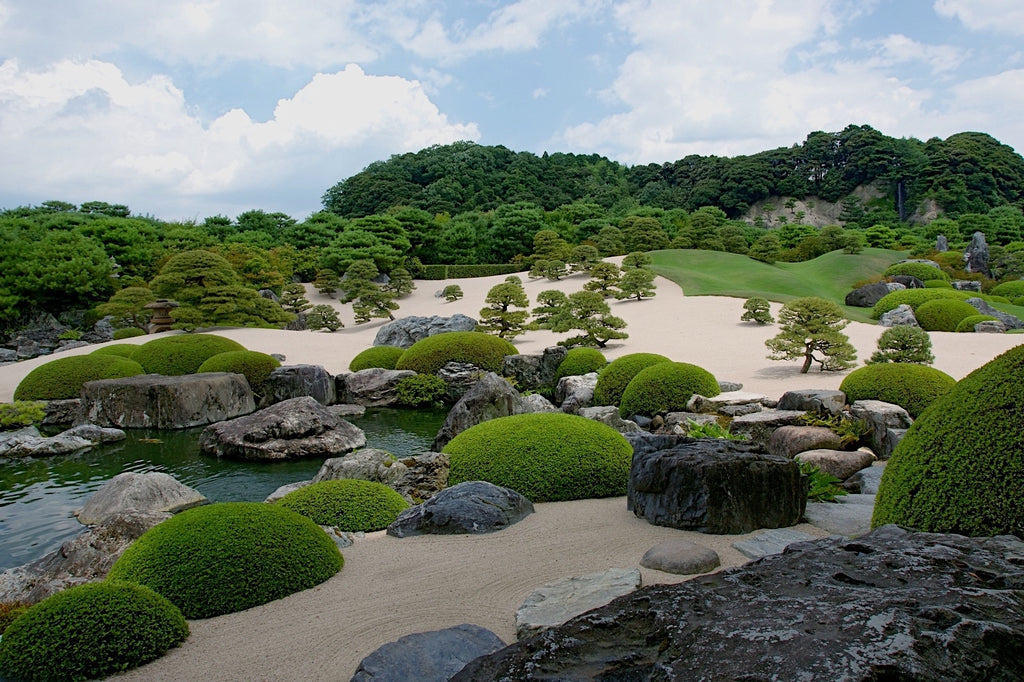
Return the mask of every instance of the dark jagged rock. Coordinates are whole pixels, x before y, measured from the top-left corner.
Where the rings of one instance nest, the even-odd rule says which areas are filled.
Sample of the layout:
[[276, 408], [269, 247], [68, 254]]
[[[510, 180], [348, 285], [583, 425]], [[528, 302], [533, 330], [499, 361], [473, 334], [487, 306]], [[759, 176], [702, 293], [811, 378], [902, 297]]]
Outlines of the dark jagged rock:
[[446, 682], [467, 663], [478, 657], [501, 649], [505, 644], [495, 633], [475, 625], [465, 624], [436, 631], [410, 634], [380, 647], [363, 659], [350, 682], [406, 682], [413, 680], [420, 682]]
[[955, 535], [909, 533], [891, 525], [853, 541], [840, 537], [790, 545], [783, 554], [679, 584], [648, 586], [538, 635], [472, 662], [451, 679], [459, 681], [544, 679], [665, 680], [1019, 680], [1024, 678], [1024, 543], [1013, 537], [971, 538]]
[[381, 327], [378, 331], [373, 344], [375, 346], [388, 345], [403, 348], [408, 348], [418, 341], [433, 335], [446, 332], [461, 331], [473, 331], [478, 323], [473, 318], [460, 314], [456, 314], [450, 317], [432, 316], [428, 317], [412, 316], [400, 318]]
[[297, 397], [310, 396], [323, 405], [332, 405], [335, 401], [336, 395], [334, 379], [323, 366], [305, 364], [279, 367], [272, 370], [266, 382], [265, 391], [264, 406]]
[[517, 492], [482, 481], [467, 481], [442, 491], [423, 503], [404, 510], [387, 529], [387, 534], [396, 537], [404, 537], [426, 534], [482, 534], [498, 531], [516, 523], [534, 511], [533, 503]]
[[795, 410], [836, 415], [841, 413], [846, 403], [846, 396], [844, 392], [837, 390], [815, 389], [790, 390], [783, 394], [778, 403], [777, 410]]
[[448, 442], [458, 434], [475, 425], [488, 420], [522, 413], [522, 399], [518, 392], [507, 381], [493, 373], [488, 373], [482, 376], [465, 395], [453, 406], [432, 445], [431, 451], [440, 452]]
[[504, 358], [502, 369], [502, 375], [514, 378], [520, 390], [534, 390], [545, 386], [554, 387], [556, 373], [559, 366], [566, 357], [568, 350], [562, 346], [553, 346], [545, 349], [541, 355], [509, 355]]
[[348, 374], [341, 374], [336, 377], [336, 391], [339, 402], [349, 403], [375, 407], [384, 407], [394, 405], [397, 401], [397, 386], [404, 379], [415, 376], [416, 372], [409, 370], [397, 370], [378, 368], [369, 368]]
[[1013, 315], [996, 309], [983, 299], [978, 297], [967, 298], [967, 303], [976, 308], [980, 314], [989, 315], [995, 317], [1002, 322], [1006, 329], [1019, 329], [1024, 328], [1024, 321]]
[[890, 293], [890, 289], [886, 282], [876, 282], [860, 287], [849, 292], [845, 298], [845, 304], [849, 306], [869, 308], [873, 306], [883, 297]]
[[977, 230], [973, 234], [968, 246], [964, 251], [965, 271], [973, 273], [981, 273], [990, 277], [989, 260], [990, 262], [990, 252], [983, 232]]
[[908, 289], [917, 289], [924, 288], [924, 282], [919, 278], [908, 275], [895, 275], [891, 277], [893, 283], [901, 284]]

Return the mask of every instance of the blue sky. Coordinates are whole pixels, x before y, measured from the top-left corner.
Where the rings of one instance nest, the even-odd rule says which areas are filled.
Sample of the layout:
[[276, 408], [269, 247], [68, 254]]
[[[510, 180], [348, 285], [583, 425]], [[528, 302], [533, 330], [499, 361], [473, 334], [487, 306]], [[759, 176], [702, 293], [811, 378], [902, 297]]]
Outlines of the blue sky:
[[1024, 4], [1016, 0], [608, 0], [380, 0], [162, 0], [0, 0], [0, 208], [54, 200], [126, 203], [134, 212], [169, 219], [196, 219], [259, 208], [303, 218], [320, 208], [320, 195], [336, 182], [389, 155], [462, 139], [519, 150], [598, 153], [628, 164], [672, 161], [689, 154], [734, 156], [801, 142], [811, 130], [838, 131], [850, 123], [868, 124], [891, 136], [927, 139], [969, 130], [986, 132], [1024, 152]]

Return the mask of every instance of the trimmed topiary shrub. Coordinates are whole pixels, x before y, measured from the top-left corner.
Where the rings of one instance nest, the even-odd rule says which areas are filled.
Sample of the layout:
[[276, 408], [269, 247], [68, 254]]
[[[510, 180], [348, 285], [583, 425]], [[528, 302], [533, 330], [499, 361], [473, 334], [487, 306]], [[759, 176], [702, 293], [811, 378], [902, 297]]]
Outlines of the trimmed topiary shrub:
[[12, 678], [28, 680], [83, 680], [100, 678], [144, 664], [157, 658], [186, 639], [189, 633], [188, 627], [179, 609], [166, 599], [149, 588], [123, 583], [100, 582], [78, 585], [45, 599], [32, 607], [9, 626], [0, 640], [0, 671]]
[[469, 363], [486, 371], [500, 373], [505, 355], [518, 355], [517, 349], [507, 340], [481, 332], [447, 332], [425, 338], [415, 343], [403, 353], [395, 365], [395, 369], [410, 370], [425, 374], [433, 374], [449, 362]]
[[89, 381], [128, 377], [141, 374], [145, 371], [139, 363], [129, 359], [112, 355], [89, 355], [59, 358], [37, 367], [24, 377], [15, 390], [14, 400], [51, 400], [77, 398], [80, 394], [83, 384]]
[[125, 327], [127, 328], [114, 329], [112, 336], [113, 340], [119, 340], [147, 335], [145, 330], [135, 327]]
[[1024, 280], [1019, 279], [1004, 282], [995, 286], [990, 292], [990, 294], [1006, 297], [1010, 299], [1014, 299], [1024, 297]]
[[227, 372], [241, 374], [245, 377], [253, 393], [258, 396], [262, 396], [265, 391], [265, 385], [272, 371], [281, 366], [280, 362], [274, 357], [264, 353], [246, 350], [240, 351], [229, 351], [212, 356], [203, 362], [198, 369], [196, 373], [219, 372]]
[[139, 346], [135, 344], [112, 344], [95, 349], [89, 355], [111, 355], [130, 359], [130, 357]]
[[313, 521], [283, 507], [261, 503], [231, 502], [213, 504], [184, 511], [150, 529], [131, 545], [111, 568], [108, 579], [132, 582], [150, 587], [174, 603], [187, 618], [205, 618], [247, 609], [317, 585], [334, 575], [343, 566], [343, 559], [334, 542]]
[[935, 289], [952, 289], [953, 287], [949, 281], [940, 279], [934, 279], [930, 280], [924, 280], [924, 288]]
[[1009, 534], [1024, 536], [1024, 497], [1020, 489], [1020, 481], [1024, 480], [1024, 429], [1020, 428], [1020, 407], [1024, 402], [1024, 382], [1007, 378], [1024, 376], [1024, 349], [1024, 345], [1009, 350], [965, 377], [948, 393], [939, 399], [915, 421], [892, 455], [883, 474], [875, 504], [872, 527], [892, 523], [922, 531], [982, 536]]
[[559, 501], [625, 495], [632, 456], [632, 447], [620, 433], [601, 423], [578, 416], [560, 413], [536, 413], [497, 418], [479, 424], [459, 434], [443, 448], [452, 461], [448, 485], [455, 485], [464, 481], [481, 480], [517, 491], [533, 502]]
[[396, 404], [411, 407], [419, 407], [441, 402], [447, 391], [449, 384], [436, 375], [418, 374], [401, 379], [395, 387]]
[[316, 524], [336, 527], [343, 531], [356, 532], [366, 532], [382, 530], [392, 523], [409, 504], [397, 491], [381, 483], [355, 479], [342, 479], [317, 482], [290, 492], [278, 501], [279, 505], [313, 520]]
[[904, 262], [894, 264], [888, 267], [884, 273], [884, 276], [889, 277], [900, 275], [905, 275], [915, 277], [923, 281], [934, 280], [940, 280], [949, 281], [949, 276], [940, 269], [926, 263], [914, 262]]
[[357, 354], [349, 364], [349, 370], [353, 372], [371, 368], [394, 369], [398, 360], [406, 350], [402, 348], [393, 346], [383, 345], [368, 348]]
[[978, 314], [974, 314], [961, 319], [956, 328], [955, 331], [959, 333], [973, 333], [975, 325], [981, 322], [988, 321], [998, 321], [998, 318], [990, 315]]
[[169, 376], [183, 375], [195, 373], [204, 362], [211, 357], [223, 352], [246, 350], [242, 345], [230, 339], [210, 334], [183, 334], [158, 338], [140, 345], [131, 357], [143, 367], [146, 373], [159, 374]]
[[559, 365], [555, 377], [555, 382], [566, 376], [577, 376], [600, 371], [609, 363], [604, 355], [597, 349], [584, 347], [577, 347], [569, 350], [563, 360]]
[[631, 380], [642, 370], [652, 365], [672, 361], [663, 355], [650, 353], [635, 353], [622, 356], [609, 363], [599, 374], [594, 394], [594, 405], [611, 405], [618, 406], [624, 390]]
[[927, 331], [937, 331], [952, 332], [956, 330], [960, 321], [967, 317], [978, 315], [978, 310], [964, 301], [952, 300], [933, 300], [921, 304], [915, 311], [915, 316], [921, 328]]
[[967, 293], [951, 289], [905, 289], [889, 293], [877, 302], [872, 310], [872, 317], [876, 319], [886, 312], [893, 310], [899, 306], [905, 304], [916, 310], [922, 304], [928, 301], [939, 299], [958, 300], [965, 300], [971, 296]]
[[846, 394], [848, 402], [852, 404], [856, 400], [878, 400], [899, 405], [915, 418], [937, 399], [951, 390], [956, 383], [955, 379], [940, 370], [928, 366], [908, 363], [884, 363], [868, 365], [855, 370], [845, 377], [839, 388]]
[[625, 416], [639, 415], [652, 416], [669, 412], [685, 411], [687, 402], [695, 394], [711, 397], [720, 394], [718, 382], [711, 373], [696, 365], [679, 362], [670, 362], [652, 365], [639, 372], [629, 383], [624, 390], [619, 406], [620, 413]]
[[930, 337], [927, 331], [915, 326], [898, 325], [887, 329], [881, 334], [877, 342], [878, 349], [867, 362], [867, 364], [883, 363], [887, 362], [904, 363], [931, 364], [934, 360], [934, 356], [931, 351], [932, 346]]

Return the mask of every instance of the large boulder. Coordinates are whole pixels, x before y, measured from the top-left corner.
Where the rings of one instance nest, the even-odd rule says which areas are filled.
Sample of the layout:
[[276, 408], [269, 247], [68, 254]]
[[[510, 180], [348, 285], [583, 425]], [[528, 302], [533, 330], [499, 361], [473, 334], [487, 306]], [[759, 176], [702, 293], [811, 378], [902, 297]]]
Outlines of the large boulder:
[[475, 425], [488, 420], [522, 413], [522, 399], [519, 393], [504, 379], [493, 373], [485, 373], [474, 385], [452, 408], [433, 442], [431, 450], [440, 452], [448, 442], [458, 434]]
[[562, 346], [553, 346], [545, 349], [541, 355], [509, 355], [504, 358], [502, 369], [502, 376], [512, 377], [520, 390], [533, 390], [547, 386], [553, 387], [558, 368], [568, 353], [568, 349]]
[[963, 257], [965, 264], [965, 271], [973, 273], [980, 273], [990, 277], [990, 252], [983, 231], [974, 232], [968, 245], [964, 252]]
[[417, 455], [401, 458], [398, 462], [406, 467], [402, 477], [390, 486], [396, 490], [412, 504], [416, 504], [432, 498], [447, 487], [449, 478], [450, 466], [449, 454], [437, 452], [428, 452]]
[[387, 534], [396, 537], [404, 537], [426, 534], [483, 534], [499, 531], [521, 520], [534, 511], [533, 504], [517, 492], [482, 481], [467, 481], [442, 491], [421, 504], [410, 507], [399, 514], [398, 518], [387, 527]]
[[246, 416], [210, 425], [200, 434], [199, 445], [200, 451], [208, 455], [250, 461], [294, 459], [308, 457], [333, 457], [365, 446], [366, 440], [363, 431], [344, 420], [331, 414], [326, 408], [310, 396], [287, 400]]
[[517, 637], [521, 640], [531, 635], [562, 624], [578, 615], [607, 604], [616, 598], [633, 592], [641, 586], [642, 578], [639, 569], [612, 568], [605, 571], [561, 579], [542, 586], [528, 596], [515, 614]]
[[[887, 282], [875, 282], [855, 289], [847, 294], [845, 300], [845, 305], [856, 307], [871, 308], [883, 297], [892, 292]], [[903, 285], [898, 285], [900, 289], [905, 288]]]
[[450, 361], [438, 370], [437, 375], [446, 383], [446, 391], [444, 397], [444, 403], [453, 405], [459, 401], [479, 380], [485, 371], [470, 363]]
[[1019, 329], [1024, 328], [1024, 321], [1013, 315], [996, 309], [983, 299], [978, 297], [968, 298], [966, 302], [978, 310], [979, 314], [988, 315], [996, 318], [1003, 324], [1006, 329]]
[[265, 395], [264, 406], [297, 397], [308, 396], [312, 397], [322, 404], [329, 405], [335, 403], [336, 391], [334, 380], [324, 367], [317, 365], [291, 365], [276, 368], [272, 370], [265, 384]]
[[901, 439], [913, 422], [908, 412], [898, 405], [876, 400], [857, 400], [850, 407], [850, 417], [866, 422], [870, 428], [868, 436], [870, 448], [879, 459], [888, 459]]
[[673, 585], [650, 585], [559, 626], [468, 664], [452, 681], [534, 679], [540, 670], [546, 679], [575, 680], [596, 678], [626, 680], [764, 679], [769, 680], [1014, 680], [1024, 678], [1024, 600], [1019, 589], [1024, 543], [1011, 536], [972, 539], [957, 535], [910, 533], [889, 525], [859, 539], [833, 538], [791, 545], [784, 553], [708, 576]]
[[373, 344], [375, 346], [388, 345], [403, 348], [410, 348], [415, 342], [439, 333], [461, 331], [474, 331], [477, 323], [473, 318], [460, 314], [456, 314], [450, 317], [434, 316], [427, 317], [411, 316], [400, 318], [381, 327], [378, 331]]
[[207, 502], [207, 498], [196, 490], [181, 483], [168, 474], [160, 472], [137, 473], [133, 472], [122, 472], [105, 483], [87, 499], [83, 507], [74, 513], [81, 523], [89, 525], [102, 523], [105, 518], [120, 513], [157, 513], [162, 512], [175, 513]]
[[592, 404], [598, 376], [596, 372], [582, 375], [572, 375], [561, 378], [557, 383], [554, 394], [554, 402], [559, 405], [562, 411], [571, 414], [577, 414], [581, 408], [588, 407]]
[[832, 415], [837, 415], [841, 413], [846, 403], [846, 395], [842, 391], [836, 390], [815, 389], [790, 390], [783, 394], [777, 405], [777, 409], [784, 410], [794, 410], [819, 413], [828, 413]]
[[313, 483], [328, 480], [354, 479], [371, 481], [390, 486], [405, 475], [407, 467], [386, 451], [374, 448], [362, 448], [344, 456], [327, 459], [312, 480]]
[[884, 327], [907, 326], [920, 326], [917, 320], [912, 307], [907, 304], [901, 304], [895, 308], [882, 314], [879, 319], [879, 325]]
[[341, 374], [336, 377], [337, 398], [339, 402], [375, 407], [392, 406], [397, 400], [397, 386], [404, 379], [415, 376], [416, 372], [409, 370], [394, 370], [379, 368], [370, 368], [347, 374]]
[[464, 624], [441, 630], [411, 634], [381, 646], [362, 660], [350, 682], [406, 682], [413, 680], [420, 682], [446, 682], [469, 662], [478, 657], [492, 653], [504, 647], [504, 642], [494, 633], [477, 625]]
[[82, 404], [77, 421], [120, 428], [179, 429], [205, 425], [251, 413], [255, 410], [254, 398], [245, 377], [239, 374], [227, 373], [204, 373], [178, 376], [146, 375], [95, 381], [85, 383], [82, 390]]
[[801, 452], [823, 448], [832, 449], [839, 449], [842, 443], [840, 437], [828, 428], [815, 426], [790, 426], [782, 426], [771, 435], [766, 448], [769, 454], [788, 458], [792, 458]]

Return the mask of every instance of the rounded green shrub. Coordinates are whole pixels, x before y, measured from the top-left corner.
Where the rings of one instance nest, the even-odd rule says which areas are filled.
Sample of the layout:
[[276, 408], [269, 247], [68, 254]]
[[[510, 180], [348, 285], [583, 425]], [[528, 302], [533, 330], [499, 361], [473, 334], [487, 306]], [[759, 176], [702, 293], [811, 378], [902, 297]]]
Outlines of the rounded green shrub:
[[448, 476], [448, 485], [471, 481], [485, 481], [514, 490], [533, 502], [547, 502], [625, 495], [634, 448], [617, 430], [593, 420], [557, 411], [501, 417], [477, 424], [456, 436], [444, 448], [451, 460], [451, 471]]
[[395, 369], [410, 370], [425, 374], [433, 374], [449, 362], [469, 363], [486, 371], [500, 373], [505, 356], [518, 354], [517, 349], [507, 340], [481, 332], [447, 332], [428, 337], [415, 343], [402, 354], [395, 365]]
[[96, 349], [89, 354], [92, 355], [111, 355], [125, 358], [129, 358], [139, 346], [135, 344], [110, 344]]
[[643, 369], [629, 382], [624, 391], [619, 405], [620, 413], [625, 416], [639, 415], [652, 416], [669, 412], [685, 411], [687, 402], [695, 394], [711, 397], [720, 394], [720, 388], [716, 379], [709, 371], [692, 364], [679, 362], [658, 363]]
[[922, 531], [982, 536], [1024, 533], [1024, 498], [1019, 485], [1024, 478], [1024, 429], [1020, 429], [1021, 407], [1024, 403], [1024, 382], [1007, 379], [1024, 376], [1024, 344], [1000, 355], [962, 379], [951, 391], [934, 402], [913, 424], [895, 450], [883, 474], [875, 504], [872, 527], [892, 523]]
[[974, 326], [980, 322], [989, 321], [996, 321], [999, 319], [991, 315], [979, 314], [974, 314], [963, 318], [957, 325], [955, 331], [959, 333], [971, 333], [975, 331]]
[[934, 280], [938, 280], [949, 281], [949, 276], [945, 272], [933, 266], [926, 263], [914, 262], [904, 262], [894, 264], [888, 267], [883, 276], [890, 277], [898, 275], [903, 275], [915, 277], [923, 281]]
[[990, 303], [1000, 303], [1009, 304], [1011, 303], [1010, 299], [1004, 296], [988, 294], [977, 294], [975, 291], [975, 295]]
[[162, 337], [139, 345], [131, 357], [143, 367], [146, 373], [174, 376], [195, 373], [206, 360], [220, 353], [246, 350], [242, 345], [230, 339], [210, 334], [182, 334]]
[[1016, 306], [1020, 306], [1024, 307], [1024, 296], [1022, 296], [1012, 300], [1012, 304]]
[[253, 393], [259, 395], [264, 393], [266, 383], [272, 371], [281, 366], [277, 359], [267, 354], [254, 351], [243, 350], [239, 351], [229, 351], [212, 356], [203, 362], [197, 369], [197, 373], [224, 372], [241, 374], [245, 377]]
[[181, 612], [168, 600], [148, 588], [124, 583], [99, 582], [79, 585], [58, 593], [36, 604], [12, 623], [0, 638], [0, 672], [12, 678], [27, 680], [83, 680], [100, 678], [144, 664], [157, 658], [186, 639], [190, 631]]
[[441, 402], [448, 390], [448, 383], [436, 375], [416, 374], [402, 379], [396, 385], [395, 392], [396, 404], [413, 408]]
[[915, 310], [925, 302], [938, 299], [963, 300], [970, 297], [967, 293], [951, 289], [905, 289], [892, 292], [881, 298], [873, 307], [872, 316], [877, 319], [884, 313], [893, 310], [901, 305], [908, 305]]
[[618, 406], [625, 388], [634, 377], [642, 370], [652, 365], [672, 361], [663, 355], [651, 353], [635, 353], [622, 356], [609, 363], [599, 374], [594, 393], [594, 405], [611, 405]]
[[60, 358], [46, 363], [35, 368], [25, 376], [16, 388], [13, 396], [15, 400], [50, 400], [78, 398], [84, 383], [96, 380], [122, 378], [141, 374], [145, 371], [139, 363], [129, 359], [112, 355], [90, 355], [92, 354]]
[[915, 316], [920, 326], [927, 331], [937, 331], [952, 332], [956, 330], [958, 325], [964, 318], [978, 314], [978, 310], [964, 301], [952, 300], [935, 300], [922, 303], [915, 311]]
[[362, 531], [366, 532], [382, 530], [392, 523], [409, 504], [398, 492], [384, 484], [372, 481], [353, 479], [342, 479], [317, 482], [290, 492], [278, 501], [279, 505], [313, 520], [316, 524], [336, 527], [343, 531], [357, 532]]
[[368, 348], [357, 354], [349, 364], [349, 370], [355, 372], [371, 368], [394, 369], [398, 360], [406, 350], [395, 346], [382, 345]]
[[566, 376], [577, 376], [600, 371], [609, 363], [604, 355], [597, 349], [584, 347], [577, 347], [569, 350], [557, 369], [555, 377], [556, 382]]
[[213, 504], [184, 511], [150, 529], [133, 543], [113, 565], [107, 578], [141, 584], [153, 589], [174, 603], [187, 618], [205, 618], [242, 610], [275, 600], [325, 581], [339, 571], [344, 561], [334, 542], [311, 520], [280, 506], [261, 503], [231, 502]]
[[931, 351], [932, 345], [928, 332], [916, 326], [896, 325], [885, 330], [880, 336], [877, 342], [878, 349], [866, 363], [869, 364], [891, 362], [904, 363], [931, 364], [934, 360], [934, 356]]
[[924, 283], [925, 288], [934, 289], [952, 289], [953, 287], [949, 281], [940, 279], [933, 279], [931, 280], [925, 280]]
[[956, 382], [951, 376], [937, 369], [928, 366], [901, 362], [893, 363], [871, 364], [855, 370], [845, 377], [840, 386], [840, 390], [846, 394], [848, 402], [852, 404], [855, 400], [878, 400], [902, 406], [914, 419], [938, 398], [951, 390]]
[[0, 635], [1, 637], [9, 625], [16, 619], [27, 611], [31, 605], [26, 602], [0, 602]]
[[990, 292], [990, 294], [1006, 297], [1010, 299], [1014, 299], [1024, 297], [1024, 279], [1017, 279], [1004, 282], [995, 286]]
[[147, 335], [144, 330], [137, 327], [125, 327], [127, 328], [114, 329], [112, 336], [113, 340], [119, 340]]

